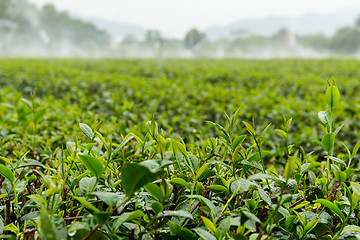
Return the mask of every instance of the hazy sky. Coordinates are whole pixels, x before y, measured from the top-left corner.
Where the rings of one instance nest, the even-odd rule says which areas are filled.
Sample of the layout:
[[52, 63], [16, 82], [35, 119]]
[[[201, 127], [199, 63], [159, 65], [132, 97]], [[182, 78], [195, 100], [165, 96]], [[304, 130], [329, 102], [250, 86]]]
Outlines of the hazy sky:
[[41, 6], [45, 3], [52, 3], [62, 10], [67, 10], [85, 16], [100, 17], [105, 19], [114, 20], [125, 23], [130, 23], [140, 25], [144, 27], [158, 30], [166, 34], [174, 36], [183, 36], [185, 32], [191, 28], [196, 27], [201, 30], [211, 26], [224, 25], [240, 19], [249, 18], [259, 18], [269, 16], [297, 16], [311, 12], [318, 13], [328, 13], [340, 9], [360, 5], [360, 0], [263, 0], [160, 0], [29, 0]]

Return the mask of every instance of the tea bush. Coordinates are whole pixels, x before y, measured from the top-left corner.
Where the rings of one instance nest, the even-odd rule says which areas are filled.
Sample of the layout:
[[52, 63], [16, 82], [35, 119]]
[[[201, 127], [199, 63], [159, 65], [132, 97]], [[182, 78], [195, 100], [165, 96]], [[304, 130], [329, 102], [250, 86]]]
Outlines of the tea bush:
[[[177, 239], [356, 239], [360, 237], [359, 216], [360, 185], [357, 181], [359, 147], [357, 125], [358, 108], [356, 73], [359, 62], [352, 60], [282, 60], [260, 61], [230, 60], [215, 61], [205, 60], [190, 61], [170, 60], [163, 71], [158, 71], [154, 61], [76, 60], [25, 60], [7, 59], [0, 62], [0, 117], [1, 185], [0, 230], [2, 238], [25, 239]], [[337, 82], [329, 75], [335, 75]]]

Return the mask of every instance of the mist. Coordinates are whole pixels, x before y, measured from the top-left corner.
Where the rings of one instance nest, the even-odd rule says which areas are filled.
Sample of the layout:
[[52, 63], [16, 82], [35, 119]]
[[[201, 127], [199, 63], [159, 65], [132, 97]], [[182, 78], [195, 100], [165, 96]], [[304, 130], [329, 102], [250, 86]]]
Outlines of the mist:
[[[227, 34], [219, 35], [220, 30], [214, 34], [214, 28], [207, 31], [201, 31], [195, 28], [189, 30], [183, 38], [177, 38], [169, 37], [157, 30], [136, 28], [128, 26], [126, 32], [123, 25], [112, 23], [111, 28], [106, 23], [98, 24], [96, 20], [91, 21], [80, 17], [74, 16], [64, 11], [57, 10], [55, 6], [49, 4], [42, 7], [37, 7], [24, 0], [3, 0], [0, 4], [0, 57], [34, 57], [69, 58], [73, 57], [84, 58], [254, 58], [259, 59], [282, 58], [299, 58], [360, 57], [360, 20], [356, 20], [349, 24], [334, 30], [332, 35], [322, 33], [298, 34], [296, 30], [286, 26], [280, 27], [279, 18], [271, 26], [271, 20], [265, 20], [270, 25], [263, 31], [257, 27], [257, 31], [251, 31], [251, 26], [258, 26], [251, 21], [243, 22], [240, 28], [231, 31]], [[114, 31], [121, 32], [121, 36], [115, 34]], [[277, 31], [268, 32], [271, 27]], [[260, 21], [258, 25], [265, 25]]]

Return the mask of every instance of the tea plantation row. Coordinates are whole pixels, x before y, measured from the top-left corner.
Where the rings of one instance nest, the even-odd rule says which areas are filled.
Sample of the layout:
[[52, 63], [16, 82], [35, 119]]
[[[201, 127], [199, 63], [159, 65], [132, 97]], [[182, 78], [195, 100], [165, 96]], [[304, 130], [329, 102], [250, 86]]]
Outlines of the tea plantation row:
[[360, 62], [355, 60], [167, 60], [162, 70], [158, 69], [156, 61], [124, 60], [66, 60], [2, 59], [0, 63], [0, 159], [1, 188], [0, 197], [0, 231], [2, 238], [25, 239], [276, 239], [356, 239], [360, 233], [359, 210], [360, 186], [357, 182], [360, 96], [359, 73]]

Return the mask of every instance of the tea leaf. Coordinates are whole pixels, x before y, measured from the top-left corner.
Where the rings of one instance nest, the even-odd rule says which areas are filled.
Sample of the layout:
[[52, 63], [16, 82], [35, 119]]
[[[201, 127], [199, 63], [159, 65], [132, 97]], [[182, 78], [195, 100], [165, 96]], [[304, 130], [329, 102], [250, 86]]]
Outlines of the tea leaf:
[[284, 140], [288, 139], [287, 138], [287, 133], [284, 131], [280, 129], [275, 129], [275, 131], [279, 133]]
[[246, 137], [246, 135], [240, 135], [242, 136], [237, 136], [233, 141], [231, 145], [231, 149], [234, 151], [245, 139]]
[[28, 99], [22, 98], [21, 97], [21, 101], [22, 101], [31, 109], [33, 109], [33, 105], [32, 104]]
[[207, 205], [214, 215], [217, 211], [217, 210], [214, 204], [208, 199], [202, 196], [198, 195], [188, 195], [185, 197], [192, 198], [196, 198], [200, 201], [201, 201]]
[[311, 230], [315, 228], [319, 221], [319, 219], [314, 219], [316, 220], [313, 220], [309, 222], [308, 222], [304, 228], [304, 234], [308, 234]]
[[359, 199], [360, 199], [360, 184], [358, 183], [352, 182], [350, 183], [354, 193], [356, 194]]
[[131, 221], [133, 220], [144, 216], [144, 214], [143, 212], [139, 210], [134, 210], [136, 211], [128, 212], [124, 213], [119, 216], [114, 219], [116, 219], [113, 225], [113, 227], [115, 230], [119, 228], [124, 222]]
[[360, 147], [360, 139], [356, 144], [354, 148], [353, 149], [351, 156], [352, 160], [354, 158], [358, 151]]
[[345, 216], [337, 206], [333, 203], [325, 199], [316, 199], [318, 200], [314, 200], [314, 202], [319, 203], [323, 205], [328, 208], [337, 215], [344, 221], [345, 220]]
[[[19, 235], [20, 231], [18, 227], [13, 224], [9, 224], [3, 227], [3, 231], [9, 231], [15, 234], [15, 235]], [[0, 236], [4, 237], [3, 235]]]
[[320, 121], [324, 126], [329, 127], [333, 125], [334, 119], [333, 113], [329, 110], [324, 110], [326, 111], [322, 111], [318, 113], [318, 116]]
[[291, 176], [294, 172], [296, 160], [297, 160], [298, 152], [297, 150], [296, 153], [292, 156], [291, 156], [286, 164], [284, 172], [284, 176], [286, 180], [287, 182]]
[[214, 234], [215, 234], [217, 230], [216, 227], [212, 221], [205, 217], [201, 216], [201, 218], [203, 221], [203, 222], [205, 225], [209, 230], [210, 231]]
[[333, 86], [329, 86], [326, 91], [326, 96], [327, 104], [332, 108], [336, 105], [339, 100], [340, 93], [339, 92], [338, 88], [336, 86], [332, 85]]
[[260, 198], [266, 202], [270, 207], [272, 203], [271, 199], [264, 190], [260, 187], [259, 186], [258, 190]]
[[226, 235], [229, 230], [231, 226], [231, 218], [228, 217], [228, 218], [223, 219], [218, 226], [216, 230], [215, 236], [219, 239], [221, 239]]
[[185, 228], [171, 221], [168, 222], [169, 226], [170, 232], [172, 236], [176, 236], [179, 237], [184, 240], [198, 240], [197, 236], [188, 229]]
[[172, 179], [168, 182], [179, 184], [184, 186], [188, 188], [189, 189], [191, 188], [190, 184], [183, 179], [181, 178], [174, 178]]
[[266, 128], [265, 128], [260, 136], [260, 139], [262, 139], [268, 131], [270, 128], [272, 124], [270, 124], [272, 123], [268, 124]]
[[156, 213], [158, 214], [163, 211], [163, 207], [164, 208], [162, 204], [160, 202], [156, 201], [152, 203], [151, 206], [152, 210]]
[[347, 225], [347, 227], [346, 225], [341, 233], [341, 235], [343, 235], [347, 232], [351, 231], [354, 232], [359, 232], [360, 234], [360, 227], [355, 225]]
[[336, 162], [346, 167], [346, 163], [342, 160], [338, 158], [331, 156], [328, 157], [335, 162]]
[[331, 154], [331, 152], [334, 146], [335, 140], [335, 135], [333, 133], [329, 133], [325, 135], [323, 136], [325, 137], [323, 137], [321, 142], [323, 147], [328, 154]]
[[184, 145], [178, 141], [173, 139], [171, 139], [171, 143], [173, 147], [173, 150], [175, 154], [176, 154], [179, 150], [181, 154], [186, 158], [187, 158], [187, 153], [186, 149]]
[[74, 197], [75, 199], [81, 203], [81, 204], [90, 209], [94, 212], [96, 213], [101, 211], [98, 209], [84, 198], [79, 197], [75, 196]]
[[124, 165], [122, 172], [122, 184], [124, 191], [127, 196], [132, 196], [134, 192], [138, 191], [139, 189], [148, 183], [153, 181], [164, 173], [162, 170], [151, 172], [147, 167], [137, 164], [129, 163]]
[[112, 208], [117, 205], [120, 201], [124, 200], [124, 195], [120, 195], [119, 193], [108, 192], [104, 192], [98, 191], [96, 192], [92, 192], [91, 195], [94, 196], [98, 197], [99, 199], [105, 203], [111, 208]]
[[261, 223], [260, 219], [255, 215], [254, 214], [247, 211], [242, 211], [242, 214], [248, 218], [249, 219], [255, 222], [260, 223]]
[[229, 133], [227, 132], [225, 128], [220, 125], [220, 124], [209, 121], [205, 121], [208, 123], [212, 124], [214, 126], [224, 134], [227, 140], [229, 140], [231, 138]]
[[94, 137], [94, 132], [92, 130], [87, 124], [83, 123], [79, 123], [79, 126], [81, 130], [82, 130], [85, 135], [86, 136], [91, 139], [95, 138]]
[[52, 215], [52, 222], [51, 222], [53, 226], [54, 231], [58, 240], [68, 239], [67, 238], [67, 229], [66, 224], [63, 218], [58, 215]]
[[96, 177], [90, 177], [92, 178], [86, 177], [82, 178], [79, 182], [79, 186], [81, 193], [85, 195], [85, 194], [89, 193], [96, 183]]
[[34, 195], [26, 196], [35, 202], [41, 209], [46, 209], [47, 207], [47, 203], [46, 201], [42, 196], [33, 194]]
[[195, 177], [196, 180], [200, 178], [202, 174], [208, 170], [209, 163], [204, 164], [202, 167], [201, 166]]
[[341, 171], [334, 171], [334, 174], [335, 180], [339, 181], [339, 183], [341, 183], [345, 181], [346, 179], [346, 173]]
[[131, 135], [129, 136], [122, 141], [118, 146], [112, 153], [113, 156], [117, 154], [125, 145], [125, 144], [134, 138], [135, 137]]
[[189, 212], [185, 210], [178, 210], [174, 211], [164, 211], [159, 214], [158, 215], [158, 219], [159, 217], [176, 216], [183, 217], [193, 219], [193, 215]]
[[217, 190], [220, 191], [227, 193], [229, 193], [229, 189], [221, 185], [211, 185], [206, 188]]
[[89, 170], [98, 178], [100, 178], [103, 173], [104, 169], [104, 168], [100, 160], [99, 159], [89, 155], [79, 155], [79, 157], [82, 162], [87, 168]]
[[144, 188], [151, 196], [160, 201], [164, 200], [163, 199], [163, 194], [161, 188], [156, 185], [152, 183], [147, 183], [144, 187]]
[[44, 208], [40, 212], [39, 224], [40, 228], [40, 238], [43, 239], [56, 240], [58, 239], [53, 227], [53, 225], [51, 219], [49, 215]]
[[212, 234], [205, 230], [201, 228], [196, 228], [192, 229], [203, 239], [208, 240], [216, 240], [217, 238]]
[[15, 175], [14, 174], [9, 168], [2, 164], [0, 164], [0, 174], [8, 180], [10, 181], [8, 182], [14, 183], [15, 179]]
[[248, 123], [243, 121], [243, 123], [245, 126], [248, 132], [253, 136], [257, 135], [256, 134], [256, 133], [253, 127]]
[[108, 220], [111, 215], [111, 213], [107, 212], [95, 212], [94, 214], [97, 220], [97, 222], [99, 225], [100, 226], [104, 225]]

